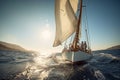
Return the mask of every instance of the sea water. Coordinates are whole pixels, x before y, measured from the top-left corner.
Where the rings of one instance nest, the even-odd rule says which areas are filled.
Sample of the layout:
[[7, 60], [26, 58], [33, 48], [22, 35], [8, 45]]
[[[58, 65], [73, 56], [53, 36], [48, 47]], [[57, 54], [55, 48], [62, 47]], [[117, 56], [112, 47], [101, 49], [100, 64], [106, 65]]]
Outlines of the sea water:
[[42, 55], [39, 53], [29, 53], [14, 51], [0, 51], [0, 80], [120, 80], [120, 50], [107, 50], [103, 51], [99, 51], [93, 52], [93, 57], [88, 63], [79, 65], [66, 64], [62, 59], [60, 55], [60, 53], [56, 53], [57, 57], [53, 57], [53, 55]]

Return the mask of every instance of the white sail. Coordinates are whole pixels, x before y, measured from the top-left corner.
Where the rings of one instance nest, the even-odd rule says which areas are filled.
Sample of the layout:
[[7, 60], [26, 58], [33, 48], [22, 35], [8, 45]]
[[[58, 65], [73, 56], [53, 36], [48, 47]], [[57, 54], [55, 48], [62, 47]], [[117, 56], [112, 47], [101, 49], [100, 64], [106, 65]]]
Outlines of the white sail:
[[55, 13], [56, 27], [56, 35], [55, 40], [53, 45], [54, 47], [59, 45], [72, 35], [75, 31], [77, 24], [77, 19], [75, 15], [76, 9], [77, 11], [77, 6], [78, 2], [79, 1], [75, 0], [75, 3], [74, 0], [68, 1], [70, 0], [55, 0]]
[[70, 0], [70, 3], [74, 12], [75, 13], [76, 13], [78, 6], [78, 1], [80, 0]]

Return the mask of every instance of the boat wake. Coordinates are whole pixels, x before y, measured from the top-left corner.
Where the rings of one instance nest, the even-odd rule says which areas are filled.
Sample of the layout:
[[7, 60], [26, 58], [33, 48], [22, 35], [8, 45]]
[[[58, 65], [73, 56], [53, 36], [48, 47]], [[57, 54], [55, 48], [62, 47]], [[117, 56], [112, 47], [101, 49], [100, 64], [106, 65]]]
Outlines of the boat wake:
[[61, 56], [54, 57], [56, 58], [52, 57], [47, 57], [47, 58], [42, 56], [42, 57], [40, 56], [35, 58], [34, 59], [34, 63], [32, 64], [28, 64], [28, 65], [25, 70], [26, 71], [22, 71], [24, 72], [18, 74], [14, 79], [15, 80], [27, 79], [34, 80], [105, 80], [105, 78], [101, 72], [96, 68], [92, 66], [88, 63], [87, 64], [75, 65], [73, 66], [72, 64], [68, 64], [64, 63], [60, 57]]

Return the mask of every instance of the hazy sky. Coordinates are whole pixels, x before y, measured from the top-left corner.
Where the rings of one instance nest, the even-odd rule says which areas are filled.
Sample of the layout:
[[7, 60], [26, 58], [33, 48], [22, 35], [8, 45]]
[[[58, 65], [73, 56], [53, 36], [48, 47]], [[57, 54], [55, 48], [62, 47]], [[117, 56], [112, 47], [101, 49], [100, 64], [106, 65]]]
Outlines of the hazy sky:
[[[0, 0], [0, 41], [3, 41], [18, 44], [25, 48], [34, 50], [43, 51], [52, 51], [53, 52], [58, 50], [59, 52], [62, 48], [61, 46], [56, 48], [54, 48], [52, 47], [55, 36], [55, 29], [54, 4], [54, 0]], [[87, 3], [86, 7], [87, 9], [88, 25], [90, 34], [90, 38], [92, 49], [103, 49], [111, 46], [120, 44], [120, 35], [119, 37], [120, 31], [120, 0], [85, 0], [86, 4]]]

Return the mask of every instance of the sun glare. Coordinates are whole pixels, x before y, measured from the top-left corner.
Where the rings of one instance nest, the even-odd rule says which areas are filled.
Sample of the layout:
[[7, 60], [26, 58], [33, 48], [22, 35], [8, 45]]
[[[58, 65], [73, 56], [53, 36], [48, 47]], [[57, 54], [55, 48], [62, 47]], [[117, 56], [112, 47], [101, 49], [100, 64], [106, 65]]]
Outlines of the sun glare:
[[42, 35], [43, 38], [46, 39], [50, 39], [51, 33], [49, 30], [43, 30]]

